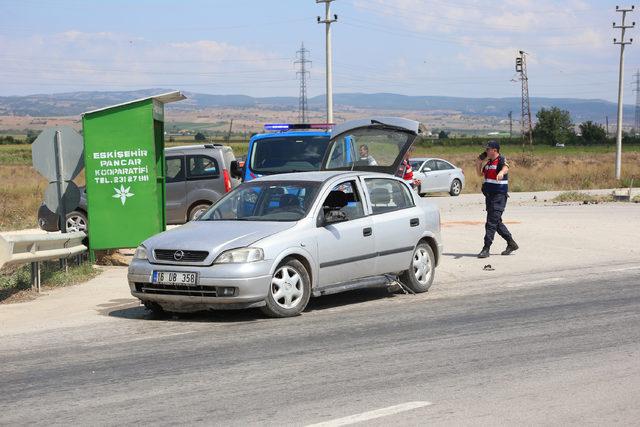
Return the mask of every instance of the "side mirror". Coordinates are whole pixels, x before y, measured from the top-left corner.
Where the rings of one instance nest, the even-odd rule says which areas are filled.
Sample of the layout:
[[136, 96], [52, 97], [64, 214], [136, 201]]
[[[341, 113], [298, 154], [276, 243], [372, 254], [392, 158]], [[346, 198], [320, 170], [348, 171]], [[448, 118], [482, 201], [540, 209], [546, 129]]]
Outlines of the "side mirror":
[[325, 226], [341, 222], [344, 222], [348, 220], [348, 218], [345, 212], [341, 211], [337, 208], [335, 208], [320, 214], [318, 220], [318, 226]]
[[432, 169], [428, 167], [426, 167], [421, 170], [424, 172], [430, 172]]
[[239, 163], [237, 160], [233, 160], [230, 165], [231, 173], [232, 178], [242, 179], [242, 168], [240, 168]]

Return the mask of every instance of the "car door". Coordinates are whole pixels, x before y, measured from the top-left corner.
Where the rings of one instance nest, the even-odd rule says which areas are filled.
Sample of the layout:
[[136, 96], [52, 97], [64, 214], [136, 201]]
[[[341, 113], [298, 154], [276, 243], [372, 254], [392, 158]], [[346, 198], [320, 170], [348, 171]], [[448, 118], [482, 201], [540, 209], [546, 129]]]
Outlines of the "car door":
[[167, 223], [172, 224], [184, 222], [184, 209], [183, 207], [186, 203], [186, 184], [185, 177], [184, 156], [172, 156], [166, 157], [165, 163], [166, 167], [165, 177], [166, 187], [166, 217]]
[[[374, 246], [374, 232], [371, 218], [365, 215], [361, 186], [357, 180], [349, 180], [339, 183], [328, 190], [321, 196], [324, 200], [318, 214], [318, 226], [316, 230], [316, 235], [319, 263], [319, 288], [375, 274], [376, 254]], [[342, 212], [346, 217], [345, 221], [325, 225], [321, 218], [331, 210]]]
[[220, 194], [225, 194], [224, 181], [221, 177], [221, 173], [218, 162], [215, 158], [209, 155], [201, 154], [192, 154], [186, 156], [187, 186], [187, 206], [185, 206], [185, 216], [187, 207], [197, 202], [202, 201], [212, 203], [218, 200]]
[[416, 207], [410, 190], [404, 182], [390, 178], [365, 178], [364, 181], [371, 209], [371, 216], [375, 239], [375, 248], [377, 255], [375, 270], [376, 274], [382, 274], [402, 271], [407, 269], [410, 265], [412, 252], [420, 236], [423, 226], [421, 209]]
[[443, 160], [437, 159], [436, 158], [436, 162], [439, 174], [439, 184], [442, 191], [449, 191], [455, 170], [453, 166], [449, 163]]
[[434, 192], [439, 191], [438, 176], [438, 172], [435, 159], [431, 159], [426, 161], [423, 165], [421, 170], [423, 178], [421, 186], [421, 192], [425, 193], [430, 192]]

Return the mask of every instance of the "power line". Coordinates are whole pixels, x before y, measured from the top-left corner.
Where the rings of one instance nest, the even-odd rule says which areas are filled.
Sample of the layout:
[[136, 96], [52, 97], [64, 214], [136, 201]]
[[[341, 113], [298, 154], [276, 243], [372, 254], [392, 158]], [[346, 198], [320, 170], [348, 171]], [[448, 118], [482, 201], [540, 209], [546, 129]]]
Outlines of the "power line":
[[298, 119], [299, 123], [307, 123], [307, 94], [306, 79], [310, 74], [306, 67], [307, 64], [311, 64], [312, 61], [306, 59], [309, 52], [304, 46], [304, 43], [302, 42], [300, 50], [297, 51], [297, 59], [293, 64], [299, 64], [300, 70], [296, 72], [297, 75], [300, 79], [299, 102], [299, 114]]

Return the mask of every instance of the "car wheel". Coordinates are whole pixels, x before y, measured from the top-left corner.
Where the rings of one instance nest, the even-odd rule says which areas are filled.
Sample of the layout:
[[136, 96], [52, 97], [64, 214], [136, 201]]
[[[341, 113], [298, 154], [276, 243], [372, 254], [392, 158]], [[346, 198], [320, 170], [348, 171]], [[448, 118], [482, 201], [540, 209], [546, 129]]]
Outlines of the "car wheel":
[[435, 273], [435, 260], [433, 252], [430, 246], [426, 243], [421, 243], [416, 246], [413, 252], [411, 260], [410, 268], [401, 274], [400, 279], [406, 286], [416, 293], [426, 292], [430, 287], [433, 281]]
[[454, 179], [451, 185], [449, 194], [452, 196], [457, 196], [461, 193], [462, 187], [461, 181], [458, 179]]
[[199, 218], [203, 214], [208, 210], [211, 205], [210, 204], [206, 204], [202, 203], [204, 204], [199, 204], [195, 206], [190, 210], [189, 217], [189, 221], [192, 221]]
[[88, 230], [88, 221], [86, 216], [83, 212], [77, 211], [73, 211], [66, 215], [66, 226], [67, 232], [81, 231], [86, 233]]
[[309, 300], [311, 292], [311, 285], [309, 275], [306, 269], [302, 263], [295, 259], [289, 258], [284, 261], [277, 267], [272, 277], [265, 305], [261, 309], [266, 316], [279, 318], [297, 316], [303, 311]]
[[159, 317], [169, 316], [169, 313], [164, 310], [158, 303], [151, 301], [144, 301], [143, 303], [146, 309], [150, 311], [152, 315]]
[[422, 183], [418, 188], [418, 193], [420, 197], [425, 197], [427, 194], [427, 192], [424, 192], [422, 189]]

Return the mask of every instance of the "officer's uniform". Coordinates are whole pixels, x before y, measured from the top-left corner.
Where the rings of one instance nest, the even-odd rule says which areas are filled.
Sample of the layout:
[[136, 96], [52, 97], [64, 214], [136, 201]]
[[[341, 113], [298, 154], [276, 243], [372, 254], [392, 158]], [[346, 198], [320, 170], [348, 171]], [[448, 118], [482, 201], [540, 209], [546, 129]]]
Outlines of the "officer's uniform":
[[485, 227], [484, 248], [489, 248], [493, 242], [496, 231], [503, 238], [508, 242], [513, 242], [512, 235], [502, 221], [502, 215], [506, 206], [508, 195], [508, 173], [503, 176], [502, 180], [498, 180], [497, 176], [500, 171], [506, 164], [508, 168], [508, 164], [504, 156], [500, 155], [494, 161], [488, 159], [482, 170], [484, 177], [484, 181], [482, 187], [482, 191], [485, 196], [487, 216]]

